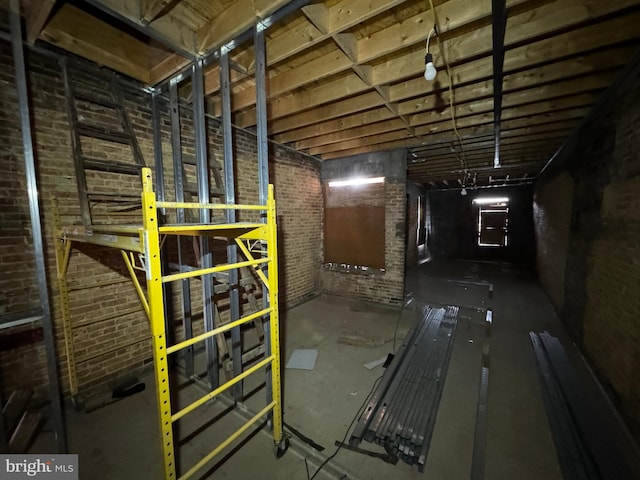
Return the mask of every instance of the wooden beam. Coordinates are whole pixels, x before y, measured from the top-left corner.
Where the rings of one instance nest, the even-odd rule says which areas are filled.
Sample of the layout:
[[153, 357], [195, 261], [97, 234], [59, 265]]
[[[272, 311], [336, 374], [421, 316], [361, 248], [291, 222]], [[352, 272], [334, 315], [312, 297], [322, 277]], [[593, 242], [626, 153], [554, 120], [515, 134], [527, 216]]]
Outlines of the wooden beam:
[[[358, 145], [358, 141], [345, 142], [341, 144], [330, 144], [323, 148], [315, 148], [310, 150], [310, 154], [321, 154], [323, 159], [334, 158], [397, 148], [404, 147], [418, 147], [424, 145], [420, 150], [427, 153], [431, 151], [434, 155], [440, 154], [435, 152], [449, 151], [450, 147], [446, 145], [436, 145], [435, 149], [429, 146], [429, 139], [413, 139], [407, 142], [401, 132], [393, 132], [389, 134], [371, 137], [367, 137]], [[565, 138], [575, 126], [575, 122], [558, 123], [553, 129], [547, 126], [537, 127], [527, 127], [519, 129], [514, 129], [504, 136], [506, 140], [502, 141], [505, 146], [528, 143], [557, 138]], [[494, 146], [492, 138], [486, 136], [487, 132], [491, 133], [491, 129], [475, 130], [472, 132], [477, 135], [481, 133], [485, 134], [464, 141], [464, 146], [467, 156], [472, 155], [474, 150], [483, 149], [490, 151]], [[452, 141], [458, 143], [456, 139], [450, 137]]]
[[385, 12], [390, 9], [405, 2], [405, 0], [381, 0], [377, 1], [365, 0], [342, 0], [330, 8], [329, 15], [329, 31], [334, 32], [343, 31], [362, 23], [366, 19], [368, 19]]
[[[586, 79], [585, 73], [597, 76], [605, 72], [611, 73], [612, 69], [617, 69], [625, 63], [634, 50], [634, 46], [627, 46], [610, 51], [602, 51], [557, 63], [534, 67], [527, 70], [520, 70], [516, 73], [505, 75], [502, 82], [505, 93], [534, 87], [545, 84], [553, 84], [559, 81], [569, 85], [574, 82], [581, 85]], [[418, 112], [440, 108], [447, 105], [448, 93], [444, 90], [424, 95], [417, 100], [408, 101], [399, 104], [399, 114], [408, 115]], [[457, 88], [455, 94], [456, 103], [463, 103], [492, 96], [493, 90], [492, 81], [486, 80]], [[474, 66], [479, 70], [483, 69], [482, 65], [488, 63], [486, 59], [480, 62], [473, 62], [465, 69], [465, 73]], [[463, 70], [453, 69], [454, 75]], [[580, 86], [576, 91], [582, 90]]]
[[[306, 63], [295, 69], [289, 70], [281, 74], [269, 78], [269, 88], [268, 93], [269, 98], [281, 95], [309, 83], [317, 81], [345, 70], [351, 65], [350, 60], [341, 52], [336, 50], [328, 53]], [[255, 88], [248, 88], [240, 92], [233, 95], [232, 104], [234, 110], [239, 110], [255, 104]]]
[[197, 33], [197, 44], [199, 53], [203, 54], [216, 49], [235, 38], [240, 34], [254, 25], [260, 20], [265, 18], [287, 4], [290, 0], [236, 0], [229, 5], [225, 10], [221, 12], [199, 29]]
[[[503, 106], [503, 110], [513, 110], [508, 113], [504, 112], [504, 118], [513, 118], [528, 115], [532, 110], [536, 110], [541, 113], [549, 111], [580, 107], [593, 104], [597, 100], [598, 90], [585, 93], [581, 93], [574, 95], [565, 95], [559, 98], [549, 99], [545, 98], [533, 97], [529, 98], [525, 95], [512, 94], [514, 95], [509, 97], [509, 103], [505, 102]], [[492, 114], [493, 104], [492, 99], [487, 99], [481, 101], [464, 104], [456, 108], [456, 112], [458, 116], [459, 122], [465, 117], [482, 113], [490, 113], [489, 117], [492, 121]], [[425, 112], [410, 116], [410, 121], [413, 126], [418, 126], [450, 120], [450, 116], [448, 110], [441, 113], [433, 112]]]
[[329, 9], [324, 3], [315, 3], [302, 7], [302, 11], [304, 14], [320, 33], [327, 34], [329, 33], [329, 18], [330, 16]]
[[[617, 0], [611, 3], [588, 0], [592, 7], [587, 10], [581, 0], [562, 1], [562, 9], [575, 15], [559, 15], [555, 2], [532, 10], [521, 12], [508, 19], [508, 26], [505, 36], [505, 44], [508, 48], [505, 58], [505, 70], [511, 69], [507, 62], [510, 48], [519, 47], [533, 40], [538, 40], [530, 44], [530, 49], [534, 51], [539, 49], [539, 43], [545, 46], [547, 52], [558, 58], [563, 50], [570, 50], [584, 52], [589, 51], [588, 47], [580, 45], [582, 34], [590, 34], [592, 38], [585, 38], [584, 41], [593, 43], [597, 46], [614, 44], [621, 41], [620, 37], [629, 39], [637, 31], [630, 25], [638, 22], [638, 13], [628, 14], [605, 23], [620, 24], [621, 30], [602, 25], [599, 29], [598, 25], [583, 27], [567, 34], [573, 42], [563, 42], [562, 35], [568, 28], [576, 26], [594, 16], [607, 15], [633, 4], [634, 0]], [[442, 45], [450, 64], [454, 65], [467, 59], [491, 55], [491, 25], [478, 28], [467, 34], [450, 40], [443, 40]], [[395, 56], [375, 66], [373, 74], [375, 84], [391, 84], [410, 77], [421, 75], [424, 69], [424, 55], [421, 49]], [[436, 66], [442, 73], [436, 78], [446, 86], [446, 75], [442, 75], [443, 63], [438, 49], [433, 51]], [[556, 34], [561, 36], [538, 41], [543, 36], [552, 37]], [[456, 79], [456, 84], [462, 83], [463, 79]], [[598, 30], [597, 34], [590, 31]], [[614, 37], [608, 39], [609, 34]]]
[[[627, 62], [635, 47], [631, 45], [619, 45], [613, 48], [595, 50], [598, 46], [598, 40], [604, 32], [600, 29], [591, 33], [579, 30], [554, 38], [545, 40], [511, 50], [506, 54], [504, 86], [505, 90], [517, 88], [515, 84], [523, 86], [550, 82], [569, 77], [620, 67]], [[451, 70], [457, 84], [479, 82], [490, 78], [492, 65], [488, 57], [456, 66]], [[423, 78], [419, 77], [390, 86], [390, 101], [399, 102], [408, 98], [433, 95]], [[400, 111], [414, 109], [409, 101], [401, 105]], [[456, 88], [456, 100], [459, 92]], [[631, 31], [626, 30], [628, 36]], [[557, 44], [563, 47], [556, 48]]]
[[176, 53], [172, 54], [167, 54], [166, 58], [154, 64], [149, 73], [149, 82], [151, 85], [155, 85], [166, 79], [186, 66], [190, 63], [190, 60]]
[[[560, 122], [551, 126], [527, 127], [506, 131], [503, 136], [505, 145], [513, 144], [519, 141], [525, 142], [547, 138], [566, 137], [573, 128], [577, 122]], [[359, 147], [392, 143], [409, 138], [407, 131], [395, 131], [384, 134], [361, 138], [343, 142], [330, 144], [320, 147], [311, 148], [308, 153], [312, 155], [324, 155], [332, 152], [351, 151]], [[481, 128], [476, 127], [466, 130], [461, 130], [460, 134], [465, 138], [464, 147], [466, 151], [470, 152], [477, 148], [490, 148], [493, 144], [493, 128], [485, 126]], [[437, 156], [439, 151], [433, 148], [444, 149], [445, 153], [451, 148], [447, 145], [437, 144], [431, 146], [425, 145], [425, 152], [432, 152]], [[446, 138], [458, 145], [457, 138], [450, 133], [439, 138]], [[416, 142], [435, 141], [433, 136]]]
[[[372, 110], [358, 113], [286, 132], [275, 136], [276, 140], [285, 143], [299, 139], [305, 139], [296, 144], [296, 148], [308, 148], [350, 139], [366, 135], [369, 130], [376, 133], [384, 131], [384, 125], [388, 122], [398, 122], [385, 107]], [[558, 100], [544, 101], [518, 107], [506, 106], [503, 115], [504, 120], [511, 120], [521, 115], [523, 121], [533, 122], [556, 118], [578, 118], [588, 113], [588, 107], [595, 99], [594, 94], [582, 94]], [[419, 136], [428, 136], [439, 132], [452, 130], [451, 120], [447, 112], [440, 113], [428, 112], [413, 117], [412, 121], [416, 128], [415, 133]], [[480, 105], [473, 111], [464, 108], [458, 111], [458, 128], [491, 123], [493, 119], [492, 112], [492, 102], [488, 101]], [[400, 123], [391, 123], [393, 129], [400, 128]]]
[[144, 13], [140, 7], [140, 2], [128, 0], [85, 0], [110, 15], [114, 16], [139, 31], [160, 43], [174, 53], [179, 53], [186, 57], [193, 56], [196, 50], [194, 43], [195, 32], [181, 21], [178, 17], [169, 15], [162, 16], [149, 23], [143, 19]]
[[[447, 173], [455, 174], [464, 173], [464, 168], [461, 167], [458, 157], [451, 157], [445, 160], [429, 158], [423, 158], [421, 162], [417, 162], [409, 165], [409, 170], [413, 173], [419, 173], [430, 176], [441, 175]], [[517, 149], [512, 150], [505, 154], [505, 159], [504, 166], [515, 167], [527, 167], [536, 166], [538, 162], [546, 160], [553, 152], [550, 147], [534, 153], [524, 153]], [[468, 161], [469, 170], [481, 170], [482, 165], [487, 159], [487, 155], [492, 153], [488, 151], [484, 155], [480, 155]], [[489, 168], [494, 169], [492, 163], [487, 162]]]
[[289, 117], [273, 120], [270, 125], [271, 131], [275, 133], [321, 122], [325, 119], [330, 118], [336, 118], [341, 116], [365, 111], [381, 105], [384, 102], [377, 92], [370, 92], [363, 95], [332, 103], [326, 105], [309, 111], [296, 114]]
[[149, 47], [140, 41], [69, 4], [64, 4], [47, 24], [41, 34], [43, 39], [59, 47], [147, 83], [149, 82]]
[[587, 77], [562, 81], [512, 92], [505, 92], [503, 102], [503, 106], [515, 106], [528, 104], [556, 98], [561, 98], [578, 94], [584, 92], [600, 91], [609, 85], [615, 77], [617, 72], [607, 71], [591, 75]]
[[[537, 78], [535, 70], [522, 75], [527, 77], [519, 84], [518, 74], [507, 78], [510, 90], [516, 89], [518, 84], [524, 87], [538, 84], [547, 80], [564, 77], [561, 64], [546, 68], [544, 63], [550, 60], [565, 59], [576, 52], [583, 52], [589, 49], [589, 44], [596, 44], [604, 38], [609, 45], [634, 37], [634, 30], [631, 26], [637, 19], [637, 15], [627, 15], [607, 21], [602, 25], [595, 24], [529, 45], [525, 44], [512, 49], [505, 58], [505, 71], [521, 70], [534, 60], [531, 56], [532, 52], [537, 57], [543, 73]], [[339, 128], [337, 120], [351, 127], [363, 126], [367, 123], [358, 122], [358, 116], [351, 113], [379, 109], [385, 103], [383, 98], [365, 94], [367, 102], [361, 96], [353, 97], [352, 106], [345, 102], [338, 102], [346, 109], [321, 107], [315, 108], [308, 103], [304, 103], [304, 108], [314, 108], [300, 114], [294, 114], [290, 118], [276, 119], [272, 122], [272, 133], [280, 133], [276, 138], [283, 138], [289, 141], [297, 139], [301, 135], [308, 135], [316, 128], [324, 132]], [[389, 90], [389, 98], [414, 95], [419, 92], [409, 90], [400, 94], [400, 88], [392, 85]], [[577, 74], [585, 73], [594, 68], [586, 61], [573, 71]], [[484, 65], [481, 60], [468, 65], [467, 72], [473, 72], [478, 65]], [[421, 75], [423, 68], [423, 59], [421, 54], [416, 71]], [[484, 64], [489, 66], [484, 76], [491, 76], [490, 63], [487, 56]], [[439, 121], [444, 124], [445, 116], [438, 118], [431, 118], [429, 122]], [[281, 130], [281, 128], [293, 128], [297, 133], [291, 133]], [[478, 111], [467, 109], [466, 114], [471, 115]], [[318, 124], [318, 118], [328, 118], [324, 122]], [[467, 63], [453, 68], [455, 69], [467, 67]], [[511, 51], [523, 54], [510, 56]], [[606, 28], [614, 24], [621, 28]], [[536, 103], [540, 103], [540, 98], [533, 98]], [[466, 81], [473, 80], [473, 77], [465, 77]], [[483, 104], [479, 103], [480, 111], [483, 111]], [[606, 31], [613, 31], [612, 35], [607, 35]], [[621, 53], [617, 58], [623, 57], [626, 53]], [[553, 101], [552, 104], [558, 104], [558, 101]], [[315, 125], [308, 128], [304, 125]], [[380, 64], [374, 68], [380, 69]], [[458, 100], [458, 90], [455, 96]], [[358, 56], [362, 55], [359, 49]], [[325, 114], [334, 116], [328, 117]]]
[[308, 153], [312, 155], [320, 155], [331, 152], [336, 152], [342, 150], [347, 150], [369, 145], [396, 141], [397, 140], [403, 140], [412, 139], [413, 135], [403, 127], [404, 128], [393, 131], [389, 131], [375, 135], [371, 135], [360, 137], [354, 139], [341, 142], [333, 143], [317, 147], [313, 147], [308, 150]]
[[24, 12], [27, 44], [32, 45], [39, 36], [47, 21], [55, 4], [55, 0], [42, 0], [38, 1], [32, 0], [27, 11]]
[[[341, 33], [329, 32], [335, 42], [348, 58], [337, 64], [329, 62], [325, 68], [328, 74], [333, 74], [352, 68], [370, 86], [374, 81], [372, 66], [362, 64], [374, 60], [400, 48], [424, 41], [429, 31], [423, 26], [433, 24], [433, 17], [430, 11], [408, 18], [400, 24], [401, 30], [395, 25], [358, 40], [352, 33]], [[489, 15], [488, 9], [480, 4], [475, 4], [470, 8], [465, 0], [452, 0], [440, 6], [444, 10], [440, 13], [448, 18], [445, 29], [454, 29], [462, 27]], [[331, 11], [320, 3], [302, 8], [316, 28], [327, 19]], [[280, 77], [290, 77], [298, 68], [270, 78], [269, 98], [273, 98], [286, 91], [294, 89], [274, 89], [274, 83], [283, 86], [288, 85], [288, 80]], [[323, 68], [314, 68], [313, 74], [300, 76], [295, 85], [300, 86], [316, 82], [322, 75]], [[247, 91], [242, 99], [233, 98], [234, 111], [250, 105], [250, 101], [255, 98], [255, 93]], [[281, 41], [281, 37], [290, 37], [282, 34], [269, 44], [268, 60], [273, 61], [271, 52], [275, 43]], [[342, 22], [337, 28], [343, 28]], [[402, 42], [398, 45], [398, 37]], [[335, 54], [330, 52], [327, 57]], [[291, 45], [286, 46], [291, 51]]]
[[[412, 75], [421, 75], [424, 68], [424, 61], [422, 48], [415, 53], [399, 56], [377, 65], [373, 69], [373, 82], [376, 86], [395, 82]], [[478, 55], [490, 56], [491, 50], [491, 25], [485, 27], [481, 27], [459, 38], [443, 41], [443, 49], [448, 52], [454, 52], [450, 57], [449, 61], [461, 61], [468, 58], [474, 58]], [[512, 30], [506, 33], [511, 44], [525, 41], [532, 38], [533, 34], [529, 26], [531, 15], [535, 15], [542, 22], [557, 15], [550, 5], [544, 5], [536, 9], [519, 13], [513, 18], [509, 19]], [[296, 99], [289, 99], [290, 110], [280, 109], [281, 113], [271, 112], [271, 118], [275, 119], [280, 115], [290, 115], [296, 112]], [[563, 19], [564, 23], [560, 24], [556, 18], [549, 22], [556, 28], [565, 27], [572, 24], [574, 20]], [[241, 114], [244, 119], [239, 123], [244, 126], [250, 126], [252, 114]], [[333, 101], [327, 94], [322, 102], [334, 101], [342, 96], [338, 90]], [[314, 108], [305, 98], [300, 102], [307, 108]], [[377, 103], [369, 105], [370, 109], [385, 103], [380, 99]], [[348, 114], [348, 112], [336, 112], [336, 117]], [[302, 97], [307, 94], [306, 90], [298, 95]], [[577, 4], [579, 0], [571, 0], [571, 4]], [[457, 84], [466, 79], [456, 79]], [[625, 3], [631, 0], [617, 0]], [[602, 10], [606, 7], [600, 6], [598, 10]], [[446, 76], [443, 82], [446, 86]], [[362, 91], [366, 90], [363, 84]], [[614, 7], [609, 6], [609, 11]], [[547, 33], [546, 24], [543, 22]], [[279, 130], [274, 130], [275, 134]]]
[[389, 131], [405, 129], [405, 123], [397, 118], [390, 118], [389, 120], [356, 127], [355, 128], [341, 129], [332, 133], [323, 134], [295, 142], [294, 148], [299, 149], [304, 149], [321, 146], [367, 136], [385, 133]]
[[141, 8], [140, 17], [143, 23], [150, 23], [162, 16], [166, 15], [174, 9], [175, 7], [181, 0], [141, 0]]
[[[485, 159], [474, 164], [470, 170], [478, 173], [477, 185], [483, 182], [488, 182], [488, 175], [503, 174], [507, 172], [513, 175], [519, 175], [528, 174], [534, 177], [544, 165], [551, 154], [541, 155], [530, 157], [524, 161], [510, 164], [506, 164], [499, 169], [495, 169], [490, 163], [490, 159]], [[413, 181], [425, 182], [438, 182], [445, 179], [451, 181], [457, 181], [464, 172], [452, 166], [449, 170], [442, 170], [434, 174], [427, 170], [417, 170], [411, 164], [408, 173], [409, 179]], [[466, 188], [471, 188], [468, 184]]]
[[[513, 119], [508, 119], [508, 113], [516, 110], [506, 109], [503, 124], [505, 130], [539, 126], [553, 124], [557, 122], [576, 122], [585, 117], [591, 109], [588, 107], [582, 107], [553, 112], [532, 113], [525, 116]], [[433, 142], [451, 141], [457, 143], [457, 138], [455, 135], [450, 121], [437, 123], [415, 128], [416, 134], [422, 136], [427, 143], [426, 148]], [[491, 123], [492, 119], [490, 114], [480, 114], [473, 116], [466, 117], [458, 125], [458, 129], [464, 140], [467, 131], [477, 135], [480, 132], [492, 132]], [[544, 104], [548, 102], [540, 102]]]
[[393, 119], [394, 115], [386, 107], [381, 107], [358, 113], [359, 114], [350, 115], [327, 121], [322, 121], [313, 125], [287, 131], [274, 137], [277, 142], [286, 143], [301, 139], [309, 139], [318, 136], [326, 135], [330, 133], [383, 121]]
[[[342, 108], [352, 112], [367, 109], [362, 104], [370, 105], [372, 100], [379, 105], [383, 101], [377, 92], [358, 96], [358, 102], [352, 102], [349, 106], [349, 101], [339, 101], [340, 99], [371, 89], [360, 78], [353, 74], [348, 76], [330, 80], [313, 89], [309, 89], [301, 94], [291, 94], [280, 98], [270, 104], [269, 114], [271, 118], [285, 117], [287, 113], [300, 112], [323, 104], [339, 113]], [[255, 124], [255, 109], [245, 112], [241, 112], [236, 115], [236, 124], [240, 126], [245, 127]], [[290, 120], [283, 118], [283, 122], [271, 121], [271, 132], [275, 133], [281, 124], [297, 125]], [[298, 123], [297, 127], [320, 121], [323, 117], [313, 119], [307, 115], [306, 123]]]
[[[434, 18], [430, 9], [396, 23], [384, 29], [362, 38], [358, 42], [358, 58], [360, 62], [368, 62], [400, 50], [419, 44], [422, 55], [422, 69], [424, 69], [424, 43], [431, 28], [434, 24]], [[441, 21], [439, 28], [439, 34], [441, 38], [450, 39], [454, 36], [461, 35], [465, 29], [468, 34], [468, 26], [484, 19], [489, 19], [491, 12], [486, 2], [469, 2], [465, 0], [450, 0], [436, 6], [438, 17]], [[437, 44], [434, 38], [430, 50], [434, 53], [438, 54]], [[522, 3], [526, 0], [510, 1], [513, 4]]]

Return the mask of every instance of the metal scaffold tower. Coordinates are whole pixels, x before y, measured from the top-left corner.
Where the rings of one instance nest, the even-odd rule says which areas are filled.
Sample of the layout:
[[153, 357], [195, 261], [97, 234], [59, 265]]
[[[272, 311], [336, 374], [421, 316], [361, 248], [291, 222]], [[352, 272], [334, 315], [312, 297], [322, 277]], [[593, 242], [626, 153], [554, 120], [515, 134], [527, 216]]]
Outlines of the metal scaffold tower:
[[[277, 230], [273, 186], [269, 187], [266, 205], [213, 204], [157, 201], [152, 186], [152, 174], [150, 168], [143, 168], [142, 203], [143, 218], [141, 226], [95, 226], [89, 231], [85, 227], [63, 226], [57, 233], [59, 242], [63, 244], [65, 253], [59, 264], [59, 276], [64, 278], [70, 249], [75, 241], [119, 248], [149, 319], [152, 336], [159, 419], [166, 478], [176, 478], [173, 424], [205, 403], [238, 384], [248, 376], [267, 366], [271, 367], [271, 397], [267, 405], [251, 419], [187, 471], [181, 478], [189, 478], [243, 433], [270, 412], [273, 418], [273, 440], [278, 447], [282, 444], [282, 421], [278, 311], [277, 256]], [[165, 327], [165, 299], [162, 285], [191, 278], [236, 270], [245, 267], [265, 267], [258, 273], [268, 291], [268, 307], [175, 344], [167, 343], [168, 332]], [[169, 357], [190, 347], [267, 315], [271, 326], [269, 339], [270, 353], [258, 362], [179, 411], [172, 411], [171, 379], [169, 373]], [[183, 272], [162, 274], [161, 245], [167, 236], [206, 237], [212, 235], [231, 239], [245, 256], [245, 260]], [[266, 212], [266, 223], [239, 222], [211, 224], [182, 224], [162, 225], [159, 221], [159, 209], [225, 210]], [[144, 269], [146, 280], [146, 292], [135, 273], [138, 268]], [[134, 253], [142, 255], [143, 265], [137, 265]]]
[[[151, 91], [152, 123], [154, 138], [154, 171], [146, 167], [139, 168], [143, 188], [139, 202], [143, 217], [138, 225], [93, 224], [85, 201], [92, 198], [82, 181], [78, 183], [81, 202], [85, 202], [82, 212], [83, 225], [58, 225], [56, 229], [57, 259], [71, 390], [74, 396], [79, 392], [74, 366], [71, 316], [67, 298], [66, 279], [71, 250], [76, 243], [87, 243], [119, 249], [150, 324], [165, 479], [191, 478], [247, 430], [268, 417], [277, 455], [286, 449], [282, 420], [278, 303], [278, 266], [276, 209], [273, 186], [269, 182], [265, 79], [266, 63], [264, 30], [274, 19], [251, 28], [256, 58], [257, 156], [258, 200], [257, 204], [237, 204], [230, 98], [230, 46], [225, 46], [210, 56], [196, 60], [187, 68]], [[243, 401], [243, 380], [261, 370], [265, 375], [266, 405], [248, 421], [182, 474], [176, 466], [177, 440], [174, 426], [179, 420], [225, 392], [232, 393], [234, 402]], [[215, 159], [208, 155], [203, 67], [214, 61], [219, 62], [222, 111], [220, 122], [222, 136], [223, 178]], [[207, 393], [180, 410], [175, 402], [176, 368], [180, 360], [184, 376], [194, 379], [194, 348], [204, 346]], [[94, 169], [130, 175], [131, 166], [105, 162], [86, 161], [80, 151], [74, 151], [76, 170]], [[162, 112], [165, 104], [170, 125], [172, 179], [167, 178], [162, 151]], [[241, 328], [253, 323], [265, 343], [253, 352], [243, 351]], [[188, 112], [193, 129], [195, 160], [183, 154], [181, 123]], [[171, 320], [177, 320], [170, 307], [174, 293], [179, 293], [181, 332], [176, 336]], [[222, 321], [214, 301], [216, 294], [222, 291], [228, 296], [228, 318]], [[211, 239], [226, 241], [224, 262], [215, 264]], [[255, 277], [262, 294], [262, 304], [246, 289], [248, 276]], [[188, 80], [190, 84], [190, 111], [184, 110], [185, 103], [179, 95], [180, 84]], [[200, 279], [202, 302], [195, 302], [191, 279]], [[221, 354], [229, 355], [228, 368], [223, 367], [226, 381], [220, 379]], [[201, 308], [202, 325], [194, 328], [195, 308]], [[70, 118], [74, 120], [73, 102], [69, 100]], [[135, 140], [128, 141], [135, 153], [138, 145]], [[244, 298], [252, 308], [240, 308]], [[187, 171], [197, 178], [189, 184]], [[227, 348], [226, 333], [230, 334], [231, 348]], [[67, 84], [67, 94], [73, 94], [72, 86]], [[130, 130], [125, 114], [123, 127]], [[144, 271], [144, 281], [137, 275]]]

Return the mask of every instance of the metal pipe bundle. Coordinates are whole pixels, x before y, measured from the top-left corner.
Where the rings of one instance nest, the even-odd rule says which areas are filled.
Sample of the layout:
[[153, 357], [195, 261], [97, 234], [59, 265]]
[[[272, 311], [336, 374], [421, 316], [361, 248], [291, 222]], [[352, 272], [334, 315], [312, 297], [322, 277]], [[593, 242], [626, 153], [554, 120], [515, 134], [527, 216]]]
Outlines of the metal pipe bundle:
[[452, 348], [459, 307], [435, 308], [426, 306], [408, 333], [397, 353], [387, 368], [379, 385], [374, 392], [352, 433], [349, 443], [355, 447], [363, 440], [382, 445], [390, 456], [398, 458], [411, 465], [416, 465], [419, 471], [423, 471], [440, 400]]

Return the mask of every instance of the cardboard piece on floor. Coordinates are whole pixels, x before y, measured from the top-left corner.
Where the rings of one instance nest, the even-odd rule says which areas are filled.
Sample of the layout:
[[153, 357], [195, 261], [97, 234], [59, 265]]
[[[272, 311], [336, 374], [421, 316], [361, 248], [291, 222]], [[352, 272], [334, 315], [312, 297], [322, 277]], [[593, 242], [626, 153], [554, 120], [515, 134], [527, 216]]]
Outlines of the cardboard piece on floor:
[[290, 358], [286, 365], [286, 369], [291, 369], [312, 370], [314, 369], [318, 353], [317, 349], [297, 349], [292, 352], [292, 354]]

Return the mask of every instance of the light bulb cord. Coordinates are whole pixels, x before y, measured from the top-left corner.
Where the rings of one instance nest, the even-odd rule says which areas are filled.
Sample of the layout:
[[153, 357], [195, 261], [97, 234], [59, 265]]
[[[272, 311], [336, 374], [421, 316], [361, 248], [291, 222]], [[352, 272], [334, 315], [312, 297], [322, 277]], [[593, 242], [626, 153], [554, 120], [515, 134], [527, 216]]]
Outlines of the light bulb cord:
[[429, 45], [431, 37], [435, 35], [436, 34], [436, 30], [435, 25], [434, 26], [430, 31], [426, 41], [426, 52], [428, 55], [429, 51]]
[[[466, 156], [462, 138], [457, 129], [457, 121], [455, 116], [454, 101], [453, 78], [451, 74], [450, 67], [445, 55], [440, 39], [440, 35], [436, 35], [439, 50], [449, 78], [449, 101], [450, 111], [453, 129], [461, 148], [462, 157], [459, 157], [461, 166], [466, 178], [468, 171], [466, 165]], [[435, 30], [441, 31], [436, 11], [432, 0], [429, 0], [430, 7], [433, 14], [435, 26], [432, 30], [435, 34]], [[430, 34], [427, 40], [427, 52], [428, 54], [428, 49]]]

